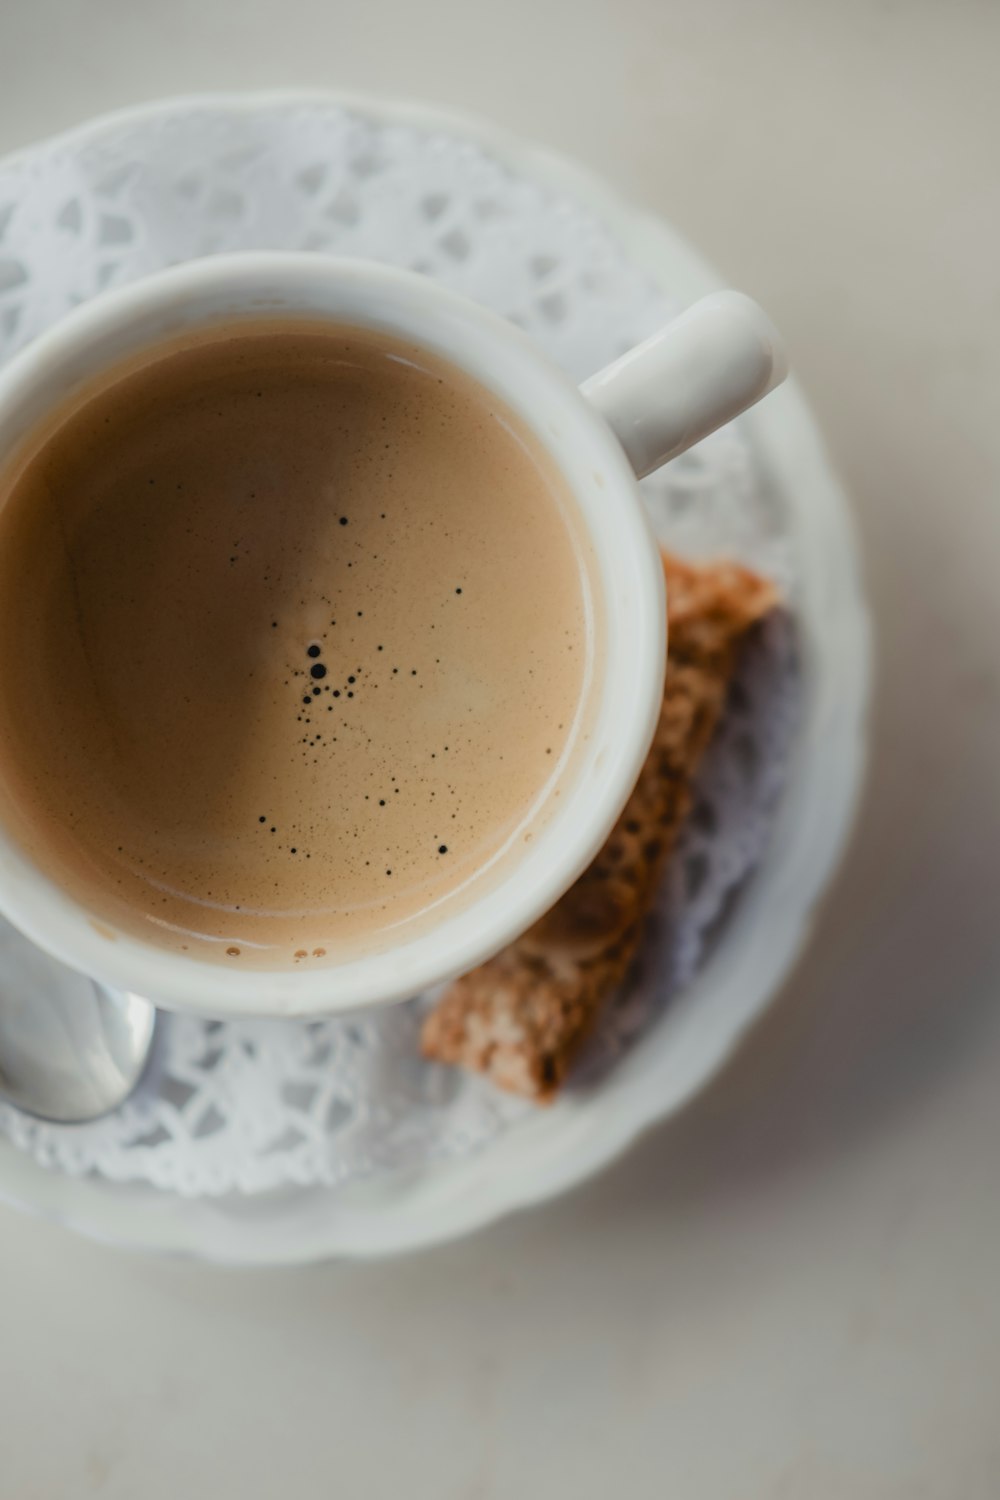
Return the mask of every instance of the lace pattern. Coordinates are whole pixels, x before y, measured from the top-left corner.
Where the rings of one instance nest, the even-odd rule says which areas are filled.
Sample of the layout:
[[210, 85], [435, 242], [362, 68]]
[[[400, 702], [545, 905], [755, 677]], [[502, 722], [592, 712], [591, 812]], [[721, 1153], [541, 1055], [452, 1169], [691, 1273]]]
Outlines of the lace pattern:
[[[679, 308], [652, 285], [588, 207], [511, 171], [465, 135], [378, 121], [332, 103], [284, 103], [239, 113], [207, 104], [170, 108], [38, 147], [0, 165], [0, 363], [80, 302], [104, 289], [185, 259], [239, 249], [280, 248], [363, 256], [415, 269], [486, 304], [520, 325], [575, 379], [581, 380], [664, 323]], [[0, 1130], [45, 1166], [197, 1196], [346, 1182], [476, 1152], [518, 1123], [528, 1107], [475, 1080], [422, 1062], [416, 1049], [420, 1015], [429, 997], [356, 1017], [309, 1022], [220, 1022], [165, 1016], [151, 1070], [137, 1094], [115, 1114], [84, 1128], [37, 1123], [0, 1101]], [[798, 689], [794, 637], [788, 618], [771, 621], [747, 651], [725, 723], [706, 761], [695, 811], [674, 860], [638, 971], [613, 1006], [574, 1087], [591, 1088], [695, 971], [727, 906], [766, 846], [796, 720]], [[643, 484], [657, 532], [681, 553], [737, 555], [775, 578], [795, 601], [789, 521], [758, 475], [738, 422]], [[0, 955], [23, 938], [0, 928]]]

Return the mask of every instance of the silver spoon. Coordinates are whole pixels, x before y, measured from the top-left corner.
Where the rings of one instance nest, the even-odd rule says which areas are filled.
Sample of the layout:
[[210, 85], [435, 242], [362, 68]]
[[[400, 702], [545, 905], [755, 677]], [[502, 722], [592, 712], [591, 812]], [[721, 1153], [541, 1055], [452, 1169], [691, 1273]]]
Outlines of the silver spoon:
[[82, 1123], [112, 1111], [128, 1097], [141, 1077], [149, 1057], [156, 1022], [156, 1009], [142, 997], [112, 990], [50, 958], [0, 918], [0, 1096], [24, 1112], [58, 1123]]

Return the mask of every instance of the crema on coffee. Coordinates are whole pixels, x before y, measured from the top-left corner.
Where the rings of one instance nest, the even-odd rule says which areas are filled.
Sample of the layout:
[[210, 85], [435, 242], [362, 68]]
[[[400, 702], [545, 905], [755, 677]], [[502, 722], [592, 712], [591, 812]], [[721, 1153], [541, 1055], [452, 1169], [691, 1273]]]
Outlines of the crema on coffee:
[[309, 324], [221, 325], [106, 377], [0, 467], [0, 787], [5, 819], [40, 866], [108, 922], [173, 948], [228, 963], [287, 964], [387, 942], [403, 927], [467, 899], [514, 848], [566, 770], [583, 724], [594, 649], [594, 571], [566, 483], [536, 438], [482, 386], [429, 353], [371, 332]]

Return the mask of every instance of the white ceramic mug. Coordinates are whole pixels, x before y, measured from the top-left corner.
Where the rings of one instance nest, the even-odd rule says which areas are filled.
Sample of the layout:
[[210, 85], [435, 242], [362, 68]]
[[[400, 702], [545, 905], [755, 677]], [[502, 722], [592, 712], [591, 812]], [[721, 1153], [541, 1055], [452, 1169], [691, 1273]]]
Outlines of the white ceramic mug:
[[523, 931], [556, 901], [595, 856], [634, 786], [652, 736], [662, 695], [666, 634], [662, 568], [635, 482], [762, 397], [785, 377], [780, 339], [759, 307], [741, 294], [726, 291], [707, 298], [577, 390], [519, 331], [492, 314], [416, 275], [369, 263], [302, 254], [254, 253], [201, 260], [100, 296], [35, 341], [0, 373], [0, 465], [95, 377], [183, 332], [232, 321], [293, 318], [373, 328], [401, 336], [449, 360], [498, 396], [536, 434], [570, 484], [591, 539], [605, 605], [604, 634], [590, 732], [556, 804], [541, 806], [534, 834], [500, 880], [455, 912], [396, 945], [338, 961], [333, 951], [322, 966], [275, 971], [205, 962], [119, 930], [70, 895], [29, 858], [0, 820], [0, 912], [54, 957], [112, 986], [146, 996], [160, 1006], [217, 1015], [319, 1015], [400, 998], [473, 967]]

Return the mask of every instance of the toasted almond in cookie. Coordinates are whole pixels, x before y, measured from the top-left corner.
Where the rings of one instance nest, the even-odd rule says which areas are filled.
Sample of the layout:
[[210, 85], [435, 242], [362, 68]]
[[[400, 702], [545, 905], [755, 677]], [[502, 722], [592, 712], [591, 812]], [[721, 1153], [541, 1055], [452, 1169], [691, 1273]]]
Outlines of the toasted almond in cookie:
[[427, 1057], [483, 1072], [500, 1087], [544, 1104], [555, 1096], [584, 1042], [593, 1030], [604, 1001], [624, 977], [633, 957], [668, 854], [691, 805], [693, 776], [720, 719], [742, 636], [778, 604], [775, 588], [752, 572], [730, 562], [696, 567], [664, 553], [668, 598], [669, 647], [663, 704], [653, 743], [636, 787], [611, 836], [593, 864], [557, 904], [516, 942], [452, 984], [423, 1025], [422, 1048]]

